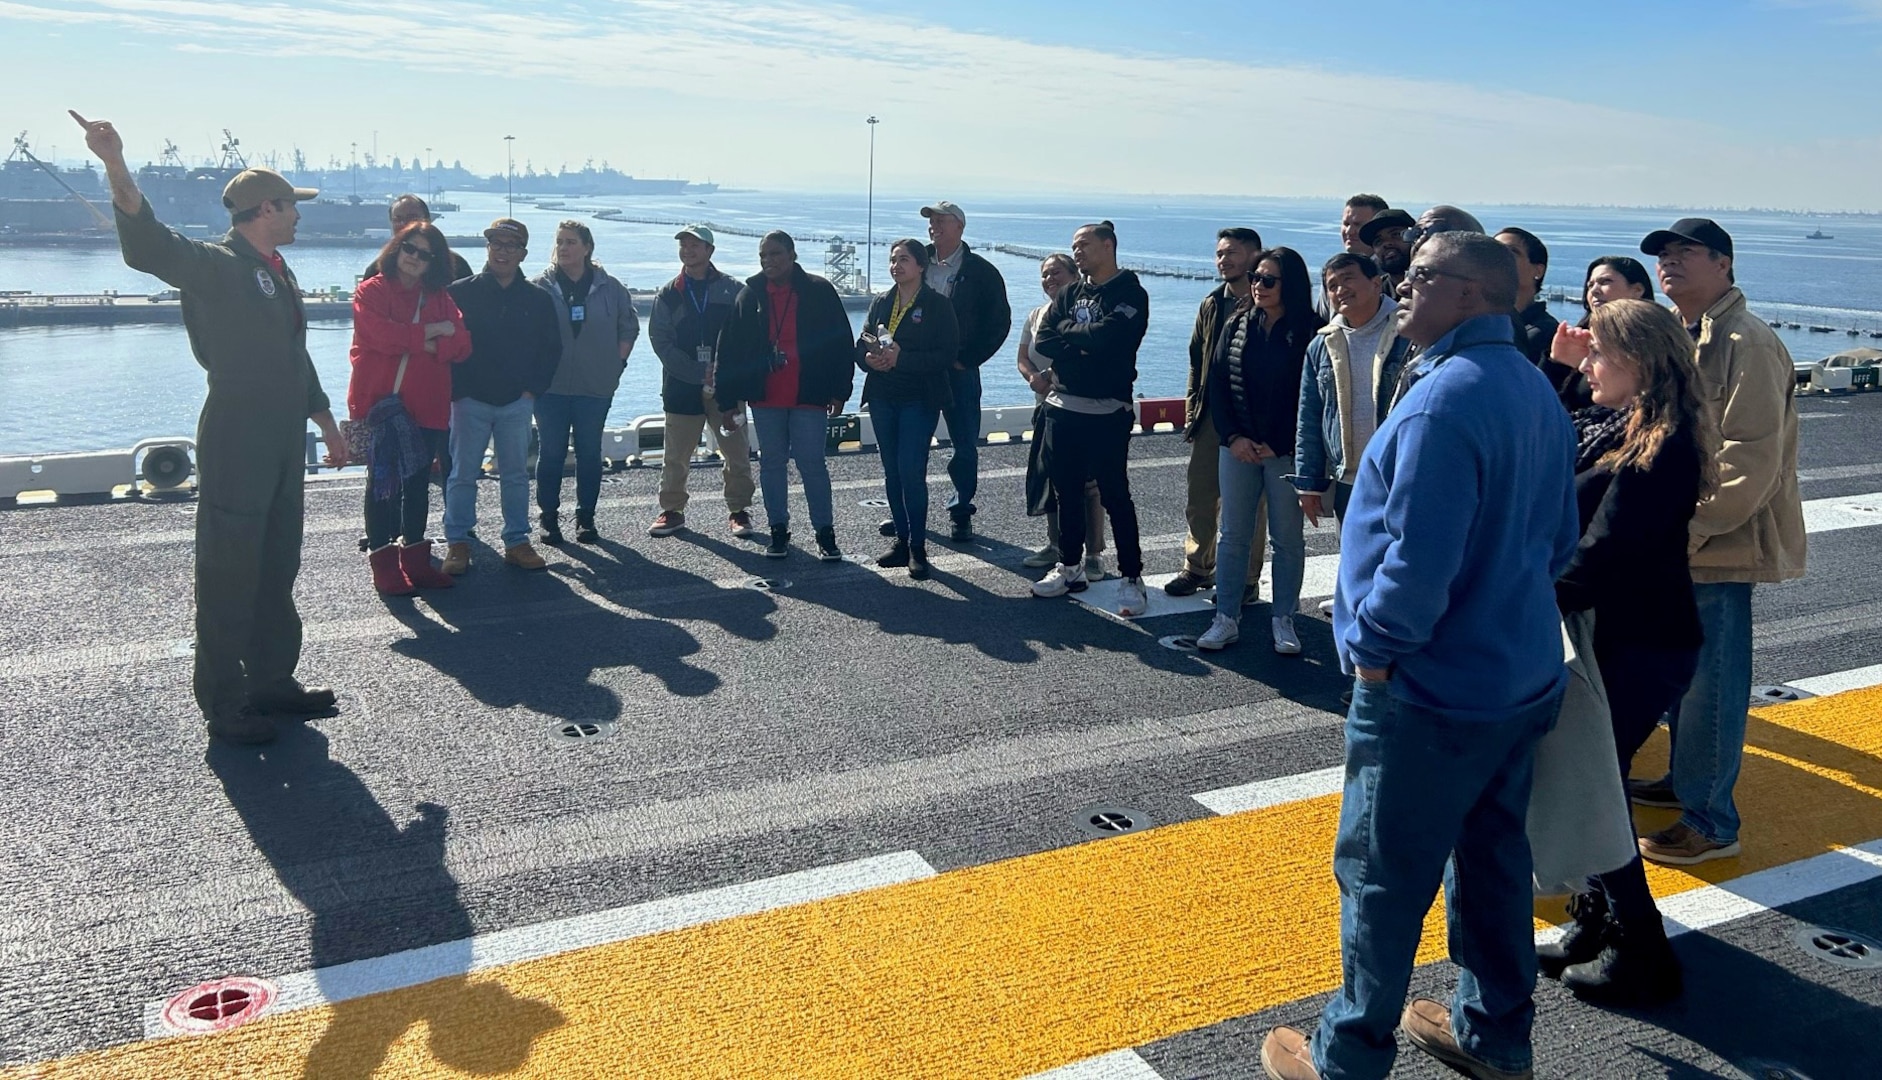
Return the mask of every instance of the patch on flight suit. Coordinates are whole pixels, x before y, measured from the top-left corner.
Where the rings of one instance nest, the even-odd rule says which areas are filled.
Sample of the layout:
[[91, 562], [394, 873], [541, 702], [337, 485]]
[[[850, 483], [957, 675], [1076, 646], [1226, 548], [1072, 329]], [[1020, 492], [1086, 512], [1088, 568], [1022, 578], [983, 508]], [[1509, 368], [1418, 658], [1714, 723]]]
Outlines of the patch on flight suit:
[[273, 278], [265, 268], [256, 268], [255, 275], [260, 292], [266, 297], [273, 298], [277, 293], [277, 288]]

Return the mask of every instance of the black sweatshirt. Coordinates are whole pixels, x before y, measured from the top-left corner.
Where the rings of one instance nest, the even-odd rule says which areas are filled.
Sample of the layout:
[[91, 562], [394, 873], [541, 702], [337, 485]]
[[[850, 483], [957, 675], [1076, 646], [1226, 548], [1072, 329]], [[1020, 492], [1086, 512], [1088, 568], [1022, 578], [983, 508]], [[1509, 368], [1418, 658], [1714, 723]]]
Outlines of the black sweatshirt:
[[1149, 299], [1135, 272], [1123, 269], [1101, 286], [1081, 280], [1063, 288], [1053, 301], [1036, 334], [1030, 351], [1046, 358], [1065, 392], [1085, 397], [1131, 401], [1136, 377], [1135, 358], [1148, 326]]
[[1254, 309], [1234, 315], [1220, 333], [1208, 377], [1208, 410], [1224, 448], [1238, 435], [1266, 445], [1279, 457], [1292, 456], [1296, 444], [1301, 375], [1307, 347], [1319, 328], [1317, 315], [1310, 313], [1306, 319], [1285, 319], [1268, 334], [1257, 327], [1258, 311]]
[[1666, 443], [1648, 470], [1628, 466], [1615, 473], [1596, 465], [1578, 472], [1575, 481], [1583, 535], [1573, 559], [1556, 583], [1557, 604], [1563, 611], [1594, 610], [1597, 642], [1675, 649], [1697, 648], [1703, 642], [1688, 564], [1689, 526], [1698, 501], [1701, 452], [1692, 438], [1683, 436]]
[[[1005, 281], [997, 268], [963, 243], [960, 249], [962, 261], [950, 299], [959, 328], [959, 342], [956, 362], [969, 369], [981, 366], [1001, 349], [1011, 330], [1012, 314]], [[934, 254], [934, 244], [925, 246], [931, 259]]]
[[453, 400], [469, 398], [497, 407], [511, 404], [526, 392], [539, 398], [549, 390], [562, 354], [560, 326], [552, 297], [519, 273], [506, 288], [487, 270], [448, 287], [462, 314], [473, 348], [466, 361], [452, 366]]

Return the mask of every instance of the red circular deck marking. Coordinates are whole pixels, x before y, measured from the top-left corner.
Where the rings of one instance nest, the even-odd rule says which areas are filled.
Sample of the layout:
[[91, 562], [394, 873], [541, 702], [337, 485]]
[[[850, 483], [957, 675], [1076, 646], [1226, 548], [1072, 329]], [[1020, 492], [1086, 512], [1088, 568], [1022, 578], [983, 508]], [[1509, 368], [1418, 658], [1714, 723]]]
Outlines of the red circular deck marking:
[[272, 984], [263, 980], [241, 977], [234, 977], [198, 985], [177, 995], [165, 1005], [162, 1016], [165, 1025], [178, 1033], [193, 1034], [224, 1031], [243, 1024], [264, 1012], [274, 999], [276, 991]]

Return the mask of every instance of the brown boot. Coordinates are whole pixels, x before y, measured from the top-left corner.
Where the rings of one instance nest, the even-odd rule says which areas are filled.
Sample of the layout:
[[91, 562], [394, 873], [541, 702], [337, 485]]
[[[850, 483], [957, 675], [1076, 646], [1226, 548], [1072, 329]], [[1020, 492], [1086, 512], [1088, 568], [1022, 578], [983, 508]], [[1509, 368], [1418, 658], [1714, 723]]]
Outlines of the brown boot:
[[471, 561], [471, 550], [468, 542], [457, 542], [448, 544], [447, 553], [442, 568], [445, 573], [456, 576], [465, 574], [469, 569]]
[[455, 585], [454, 578], [433, 566], [431, 560], [432, 545], [428, 540], [417, 543], [401, 546], [399, 550], [399, 565], [406, 578], [415, 588], [448, 588]]
[[1283, 1026], [1273, 1029], [1265, 1039], [1260, 1051], [1260, 1059], [1264, 1070], [1271, 1080], [1320, 1080], [1320, 1076], [1311, 1058], [1309, 1036], [1297, 1029]]
[[1527, 1068], [1515, 1072], [1502, 1070], [1470, 1054], [1459, 1045], [1451, 1028], [1450, 1010], [1446, 1005], [1428, 998], [1415, 998], [1406, 1007], [1401, 1016], [1401, 1028], [1410, 1042], [1454, 1071], [1477, 1080], [1532, 1080], [1532, 1070]]
[[387, 596], [406, 596], [415, 593], [416, 587], [407, 578], [401, 567], [400, 550], [394, 545], [388, 544], [371, 552], [369, 556], [373, 585], [378, 592]]
[[546, 562], [535, 550], [529, 542], [524, 541], [507, 548], [504, 555], [504, 561], [515, 567], [526, 570], [540, 570], [546, 568]]

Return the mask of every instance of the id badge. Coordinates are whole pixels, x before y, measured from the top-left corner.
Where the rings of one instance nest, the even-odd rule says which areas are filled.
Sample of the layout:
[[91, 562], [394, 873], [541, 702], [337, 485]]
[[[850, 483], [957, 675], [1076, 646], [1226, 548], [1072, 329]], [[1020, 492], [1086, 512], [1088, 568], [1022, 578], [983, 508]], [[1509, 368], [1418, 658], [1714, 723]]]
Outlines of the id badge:
[[704, 368], [709, 369], [713, 363], [714, 350], [712, 346], [706, 345], [699, 345], [696, 350], [696, 358], [699, 364]]
[[570, 308], [570, 321], [576, 323], [585, 322], [585, 305], [572, 305]]
[[783, 369], [788, 363], [788, 359], [784, 350], [780, 347], [774, 346], [771, 362], [771, 370], [775, 371]]

